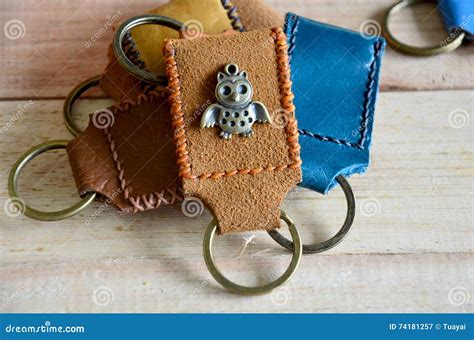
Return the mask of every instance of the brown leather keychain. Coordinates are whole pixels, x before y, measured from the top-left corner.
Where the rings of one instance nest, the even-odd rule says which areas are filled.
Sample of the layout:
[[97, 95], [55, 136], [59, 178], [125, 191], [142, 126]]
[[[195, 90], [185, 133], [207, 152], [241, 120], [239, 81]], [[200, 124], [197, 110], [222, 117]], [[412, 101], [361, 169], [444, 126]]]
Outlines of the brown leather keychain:
[[[246, 294], [254, 294], [268, 291], [287, 281], [296, 269], [302, 249], [298, 234], [292, 220], [279, 207], [289, 189], [301, 181], [301, 164], [297, 125], [294, 115], [286, 38], [281, 28], [275, 28], [237, 34], [213, 36], [190, 40], [169, 40], [164, 44], [169, 85], [172, 121], [179, 173], [185, 195], [197, 197], [205, 202], [215, 217], [207, 229], [204, 240], [204, 254], [207, 266], [216, 280], [231, 291]], [[247, 287], [233, 283], [223, 276], [214, 264], [211, 247], [214, 234], [254, 230], [272, 230], [280, 226], [280, 217], [288, 223], [295, 244], [292, 261], [287, 271], [277, 280], [261, 287]], [[272, 123], [274, 117], [283, 110], [288, 114], [286, 126]]]
[[70, 162], [79, 192], [82, 196], [87, 192], [97, 192], [111, 200], [111, 203], [123, 212], [135, 212], [149, 210], [181, 200], [180, 185], [177, 174], [173, 149], [171, 123], [167, 98], [168, 92], [163, 88], [156, 88], [140, 95], [135, 103], [123, 102], [104, 110], [98, 110], [91, 117], [90, 123], [86, 131], [69, 143], [67, 149]]

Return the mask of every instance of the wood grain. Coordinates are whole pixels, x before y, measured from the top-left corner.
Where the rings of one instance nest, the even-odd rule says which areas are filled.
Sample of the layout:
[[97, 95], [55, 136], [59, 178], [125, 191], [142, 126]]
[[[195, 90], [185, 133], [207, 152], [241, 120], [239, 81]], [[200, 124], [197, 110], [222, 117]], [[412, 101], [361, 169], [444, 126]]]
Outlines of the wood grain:
[[[102, 72], [107, 62], [106, 50], [112, 39], [112, 29], [106, 25], [107, 21], [115, 23], [155, 7], [165, 1], [112, 1], [84, 0], [67, 2], [56, 0], [49, 1], [27, 0], [0, 2], [0, 22], [5, 26], [12, 20], [18, 20], [25, 26], [18, 35], [11, 34], [18, 39], [10, 39], [4, 34], [0, 35], [1, 60], [0, 85], [0, 98], [7, 99], [32, 98], [62, 98], [80, 81]], [[428, 58], [424, 58], [402, 55], [389, 49], [385, 58], [381, 84], [381, 90], [418, 90], [473, 89], [474, 47], [464, 46], [452, 53]], [[272, 6], [283, 15], [289, 10], [320, 21], [356, 30], [364, 27], [369, 19], [381, 22], [384, 12], [394, 2], [390, 0], [364, 0], [342, 1], [303, 0], [299, 1], [267, 0], [268, 4]], [[422, 6], [414, 10], [408, 10], [395, 17], [393, 30], [404, 40], [416, 44], [437, 43], [444, 39], [445, 33], [441, 21], [433, 7]]]
[[[344, 242], [327, 253], [304, 257], [297, 273], [288, 285], [269, 295], [254, 297], [235, 296], [224, 291], [210, 276], [202, 260], [201, 245], [204, 229], [211, 217], [207, 210], [198, 218], [185, 218], [178, 205], [135, 215], [120, 215], [113, 209], [96, 201], [82, 213], [68, 220], [49, 223], [34, 221], [22, 216], [10, 217], [0, 210], [0, 310], [10, 312], [176, 312], [241, 312], [264, 312], [473, 312], [472, 285], [474, 277], [472, 262], [473, 230], [473, 125], [470, 121], [474, 101], [473, 90], [458, 91], [386, 92], [381, 94], [376, 115], [372, 164], [369, 173], [349, 179], [359, 204], [353, 230]], [[61, 119], [62, 100], [36, 100], [20, 115], [27, 101], [0, 101], [0, 126], [8, 127], [0, 136], [0, 196], [3, 204], [7, 198], [6, 184], [9, 168], [25, 148], [46, 140], [70, 138]], [[215, 249], [218, 264], [230, 278], [246, 284], [261, 284], [282, 273], [291, 258], [264, 233], [227, 235], [216, 240]], [[72, 176], [63, 150], [39, 156], [27, 167], [20, 183], [20, 193], [27, 203], [42, 209], [55, 209], [72, 204], [77, 198]], [[283, 208], [295, 219], [304, 242], [322, 240], [334, 234], [344, 218], [344, 197], [338, 188], [325, 197], [305, 189], [296, 189], [288, 195]], [[81, 104], [84, 113], [107, 104], [102, 100], [89, 100]], [[468, 293], [462, 305], [452, 301], [453, 292]], [[238, 257], [245, 240], [255, 235], [242, 255]]]
[[[0, 268], [0, 275], [9, 279], [3, 286], [10, 289], [3, 305], [5, 311], [54, 312], [275, 312], [427, 312], [472, 312], [472, 307], [467, 305], [458, 307], [450, 303], [450, 298], [455, 290], [462, 291], [462, 287], [469, 287], [473, 278], [472, 271], [466, 272], [474, 261], [471, 254], [459, 254], [428, 253], [417, 254], [393, 255], [389, 257], [382, 255], [350, 255], [332, 256], [328, 255], [305, 257], [298, 272], [289, 284], [267, 295], [247, 297], [229, 294], [213, 281], [202, 262], [188, 257], [170, 257], [154, 259], [135, 257], [116, 259], [104, 259], [73, 261], [49, 261], [42, 263]], [[257, 260], [261, 268], [275, 267], [275, 262], [288, 262], [288, 256], [284, 256], [286, 261], [276, 257]], [[242, 272], [255, 275], [259, 271], [253, 267]], [[222, 266], [230, 264], [225, 261]]]

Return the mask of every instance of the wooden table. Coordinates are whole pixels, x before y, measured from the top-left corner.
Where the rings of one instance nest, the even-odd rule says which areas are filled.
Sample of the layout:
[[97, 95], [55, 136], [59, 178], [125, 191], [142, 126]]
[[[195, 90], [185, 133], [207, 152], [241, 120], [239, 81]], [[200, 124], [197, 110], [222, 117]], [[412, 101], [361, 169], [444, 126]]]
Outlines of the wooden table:
[[[428, 58], [407, 56], [388, 49], [383, 61], [381, 91], [377, 107], [371, 168], [367, 174], [349, 179], [359, 204], [353, 230], [344, 242], [328, 252], [303, 258], [297, 273], [287, 285], [267, 295], [247, 297], [230, 294], [215, 282], [204, 265], [201, 247], [204, 229], [211, 217], [207, 211], [197, 218], [184, 217], [178, 205], [140, 214], [122, 215], [96, 201], [78, 216], [59, 222], [38, 222], [22, 216], [10, 217], [0, 208], [0, 311], [13, 312], [473, 312], [473, 162], [474, 46], [465, 46], [452, 53]], [[102, 71], [106, 63], [106, 49], [112, 38], [112, 29], [106, 29], [89, 48], [87, 43], [113, 15], [119, 14], [121, 20], [157, 6], [158, 1], [20, 1], [1, 1], [0, 23], [5, 27], [10, 20], [19, 25], [20, 33], [11, 39], [1, 32], [0, 113], [0, 203], [8, 202], [7, 179], [12, 164], [29, 146], [53, 139], [72, 139], [62, 120], [62, 105], [65, 96], [75, 84]], [[244, 284], [259, 284], [281, 275], [291, 258], [263, 232], [224, 236], [216, 239], [215, 250], [218, 264], [230, 278]], [[20, 183], [21, 196], [32, 206], [43, 209], [67, 207], [77, 200], [77, 193], [64, 151], [59, 150], [37, 158], [25, 170]], [[336, 189], [326, 197], [298, 187], [283, 204], [294, 219], [305, 242], [323, 240], [334, 234], [344, 218], [345, 201], [341, 189]], [[364, 0], [309, 0], [293, 1], [268, 1], [281, 15], [290, 10], [321, 21], [357, 30], [368, 19], [380, 21], [384, 11], [394, 1]], [[405, 11], [394, 24], [394, 29], [407, 41], [416, 43], [441, 41], [444, 35], [441, 21], [432, 6]], [[87, 113], [107, 105], [107, 99], [82, 100], [78, 109], [85, 125]], [[85, 222], [98, 211], [98, 215], [91, 224]]]

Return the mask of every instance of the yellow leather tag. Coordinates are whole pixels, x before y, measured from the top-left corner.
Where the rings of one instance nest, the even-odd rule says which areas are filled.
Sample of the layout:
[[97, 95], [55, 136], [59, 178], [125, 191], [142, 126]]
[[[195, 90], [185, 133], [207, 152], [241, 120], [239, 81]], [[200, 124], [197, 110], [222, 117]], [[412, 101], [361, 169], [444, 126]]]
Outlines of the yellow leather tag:
[[[190, 30], [189, 35], [195, 34], [196, 32], [208, 34], [217, 34], [221, 33], [225, 30], [232, 29], [231, 23], [229, 19], [226, 11], [222, 5], [221, 0], [201, 0], [197, 1], [181, 0], [171, 0], [170, 2], [153, 10], [148, 12], [151, 13], [166, 16], [188, 24]], [[162, 26], [154, 25], [144, 25], [133, 29], [131, 33], [137, 49], [140, 53], [141, 59], [145, 64], [147, 69], [152, 72], [163, 75], [165, 74], [165, 66], [163, 54], [163, 49], [164, 39], [169, 38], [179, 38], [179, 32], [173, 30]]]

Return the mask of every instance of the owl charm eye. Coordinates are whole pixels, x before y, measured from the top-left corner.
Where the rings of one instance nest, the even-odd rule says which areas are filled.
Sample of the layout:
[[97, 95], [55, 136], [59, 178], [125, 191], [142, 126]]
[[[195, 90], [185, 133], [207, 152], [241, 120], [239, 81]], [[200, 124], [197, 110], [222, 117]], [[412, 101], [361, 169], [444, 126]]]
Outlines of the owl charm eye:
[[246, 94], [248, 90], [247, 86], [243, 85], [239, 85], [237, 88], [237, 92], [240, 94]]
[[220, 89], [221, 94], [225, 95], [226, 96], [230, 95], [231, 91], [231, 88], [229, 86], [225, 86]]

